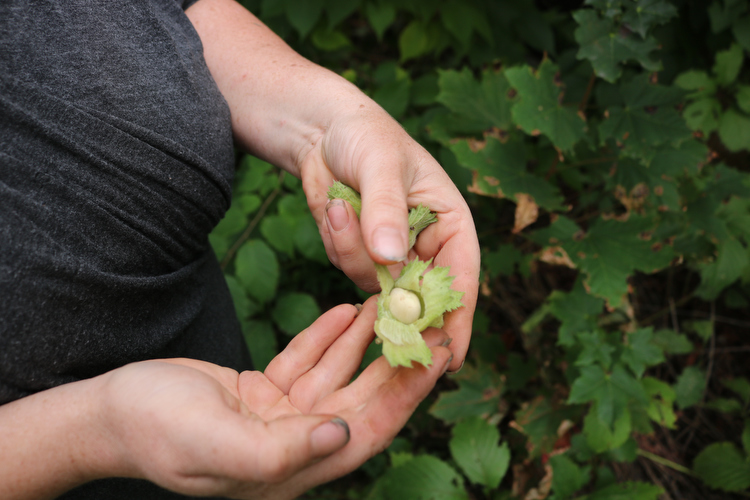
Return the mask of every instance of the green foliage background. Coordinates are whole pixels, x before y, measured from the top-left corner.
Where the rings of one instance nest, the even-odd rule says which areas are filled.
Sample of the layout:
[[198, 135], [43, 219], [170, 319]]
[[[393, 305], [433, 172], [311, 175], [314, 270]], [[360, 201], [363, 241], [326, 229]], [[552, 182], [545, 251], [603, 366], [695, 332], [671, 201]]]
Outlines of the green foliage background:
[[[750, 287], [750, 63], [750, 2], [746, 0], [547, 0], [249, 0], [242, 2], [303, 55], [343, 75], [375, 99], [442, 163], [473, 209], [483, 253], [481, 294], [469, 359], [462, 371], [443, 380], [389, 449], [346, 478], [307, 493], [309, 498], [426, 499], [578, 499], [737, 498], [750, 496], [750, 383], [747, 366]], [[365, 298], [328, 262], [298, 180], [253, 157], [239, 157], [233, 207], [210, 238], [223, 264], [255, 364], [261, 369], [285, 343], [331, 305]], [[365, 363], [379, 355], [374, 348]]]

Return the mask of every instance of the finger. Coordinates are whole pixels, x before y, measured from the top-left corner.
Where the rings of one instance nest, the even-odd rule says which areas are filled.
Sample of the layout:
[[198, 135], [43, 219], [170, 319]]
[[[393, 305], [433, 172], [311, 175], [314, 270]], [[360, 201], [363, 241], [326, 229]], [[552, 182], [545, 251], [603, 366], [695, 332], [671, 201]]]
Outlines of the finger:
[[[320, 459], [328, 456], [346, 446], [350, 438], [349, 427], [345, 421], [333, 415], [297, 415], [284, 417], [266, 422], [254, 415], [247, 417], [239, 416], [226, 420], [220, 425], [206, 431], [212, 445], [220, 447], [220, 456], [216, 456], [213, 473], [220, 477], [231, 478], [237, 481], [247, 483], [251, 489], [257, 489], [259, 484], [279, 483]], [[216, 454], [209, 453], [208, 457]]]
[[287, 393], [297, 379], [318, 363], [325, 352], [331, 345], [351, 324], [358, 312], [356, 306], [344, 304], [333, 308], [325, 313], [309, 327], [295, 337], [284, 350], [273, 359], [264, 372], [267, 378], [283, 392]]
[[290, 391], [289, 395], [291, 403], [305, 414], [318, 401], [327, 395], [345, 386], [350, 380], [360, 365], [365, 352], [375, 336], [373, 326], [377, 316], [377, 297], [372, 297], [366, 301], [357, 317], [344, 334], [338, 337], [325, 353], [318, 364], [301, 377]]
[[438, 215], [438, 222], [427, 228], [418, 239], [414, 249], [421, 255], [434, 257], [434, 265], [439, 266], [446, 266], [450, 268], [449, 274], [455, 277], [451, 288], [464, 293], [461, 300], [464, 306], [445, 315], [444, 329], [454, 340], [450, 347], [455, 355], [449, 371], [456, 371], [463, 363], [469, 346], [474, 312], [478, 295], [479, 285], [480, 250], [468, 208]]
[[357, 216], [351, 205], [343, 200], [337, 199], [327, 202], [325, 214], [327, 232], [335, 258], [334, 264], [340, 269], [363, 290], [369, 292], [376, 292], [380, 289], [377, 279], [374, 264], [364, 245]]

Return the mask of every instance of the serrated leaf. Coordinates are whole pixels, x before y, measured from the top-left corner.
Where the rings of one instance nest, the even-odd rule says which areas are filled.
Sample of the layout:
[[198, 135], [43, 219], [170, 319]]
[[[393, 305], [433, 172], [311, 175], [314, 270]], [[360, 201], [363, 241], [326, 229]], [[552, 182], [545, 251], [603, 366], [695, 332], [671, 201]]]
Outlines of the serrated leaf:
[[696, 295], [706, 300], [713, 300], [727, 287], [740, 278], [744, 270], [750, 263], [750, 257], [747, 249], [737, 240], [732, 237], [720, 243], [716, 260], [699, 266], [701, 278], [701, 283], [695, 291]]
[[649, 166], [653, 176], [658, 177], [666, 176], [674, 178], [686, 175], [697, 175], [702, 165], [709, 161], [709, 149], [705, 144], [697, 140], [686, 140], [677, 147], [666, 146], [658, 149], [653, 157]]
[[238, 251], [235, 261], [235, 273], [237, 277], [247, 290], [248, 294], [262, 303], [270, 301], [275, 295], [280, 272], [276, 254], [262, 240], [248, 240]]
[[469, 49], [472, 34], [474, 30], [475, 19], [482, 17], [474, 7], [468, 4], [454, 0], [441, 4], [440, 11], [441, 20], [447, 31], [453, 35], [461, 44], [465, 49]]
[[507, 444], [498, 445], [500, 434], [497, 428], [479, 417], [472, 417], [455, 425], [452, 431], [452, 437], [448, 444], [453, 458], [470, 481], [494, 489], [498, 487], [508, 468], [510, 461], [510, 450]]
[[713, 72], [716, 76], [717, 82], [721, 85], [726, 86], [732, 84], [736, 79], [740, 71], [744, 57], [743, 49], [738, 44], [734, 43], [726, 50], [717, 52]]
[[621, 411], [616, 415], [612, 422], [608, 422], [602, 418], [599, 403], [594, 403], [584, 420], [583, 432], [586, 438], [586, 442], [591, 449], [598, 453], [616, 449], [622, 446], [628, 439], [632, 430], [631, 413], [627, 407], [623, 407]]
[[500, 397], [504, 389], [500, 376], [487, 365], [479, 365], [475, 367], [467, 363], [460, 373], [451, 377], [459, 385], [457, 390], [441, 392], [429, 410], [430, 415], [448, 424], [457, 422], [463, 419], [478, 416], [488, 417], [497, 414]]
[[275, 322], [281, 331], [291, 336], [296, 335], [309, 326], [320, 316], [320, 309], [314, 297], [306, 293], [292, 292], [280, 296], [273, 308], [271, 314]]
[[468, 495], [463, 486], [463, 479], [454, 469], [444, 462], [432, 456], [422, 455], [413, 458], [397, 467], [392, 467], [381, 479], [385, 498], [392, 500], [468, 500]]
[[677, 333], [673, 330], [659, 330], [654, 333], [653, 339], [653, 343], [657, 345], [664, 353], [671, 354], [688, 354], [692, 352], [695, 347], [692, 342], [688, 339], [686, 335]]
[[546, 58], [535, 71], [528, 66], [515, 67], [505, 70], [505, 76], [518, 93], [517, 101], [513, 106], [511, 111], [514, 122], [528, 134], [533, 135], [544, 134], [551, 140], [556, 147], [563, 151], [571, 151], [575, 144], [585, 136], [587, 129], [586, 121], [579, 115], [574, 107], [562, 105], [562, 96], [564, 91], [557, 75], [558, 67]]
[[627, 291], [627, 279], [634, 271], [653, 272], [668, 265], [673, 257], [672, 247], [666, 246], [660, 249], [654, 248], [652, 242], [642, 239], [642, 235], [650, 230], [652, 222], [646, 218], [631, 216], [627, 221], [605, 220], [601, 219], [592, 224], [588, 232], [580, 240], [567, 242], [562, 245], [575, 263], [587, 276], [586, 280], [591, 294], [606, 299], [610, 306], [618, 306]]
[[556, 402], [545, 396], [539, 396], [532, 400], [522, 403], [520, 409], [515, 412], [516, 420], [512, 423], [512, 427], [518, 430], [528, 437], [528, 448], [531, 458], [535, 458], [553, 450], [555, 443], [559, 438], [557, 432], [564, 420], [578, 421], [582, 413], [581, 409]]
[[678, 378], [675, 387], [675, 392], [676, 396], [675, 400], [680, 409], [684, 409], [698, 403], [702, 399], [704, 390], [706, 385], [706, 375], [704, 371], [697, 367], [693, 366], [686, 367]]
[[436, 100], [447, 107], [462, 123], [465, 133], [478, 133], [493, 127], [506, 131], [512, 128], [511, 107], [512, 102], [508, 97], [510, 85], [503, 71], [484, 70], [478, 83], [467, 66], [460, 71], [448, 70], [438, 70], [440, 91]]
[[550, 456], [549, 463], [553, 469], [552, 484], [552, 490], [556, 499], [565, 499], [570, 497], [585, 486], [590, 481], [590, 467], [581, 467], [568, 457], [568, 454]]
[[651, 484], [639, 482], [626, 482], [611, 485], [596, 491], [590, 495], [580, 498], [580, 500], [658, 500], [664, 491], [659, 487]]
[[612, 360], [612, 353], [615, 351], [615, 347], [607, 342], [605, 332], [598, 331], [580, 333], [577, 335], [579, 343], [584, 347], [575, 362], [576, 366], [586, 366], [594, 364], [598, 364], [606, 370], [610, 367]]
[[728, 149], [733, 152], [750, 149], [750, 117], [742, 113], [735, 109], [731, 108], [722, 114], [719, 120], [718, 130], [721, 140]]
[[644, 405], [648, 404], [648, 398], [641, 384], [620, 365], [616, 364], [613, 368], [611, 373], [606, 373], [601, 367], [594, 365], [581, 367], [580, 376], [573, 382], [568, 400], [568, 404], [578, 404], [592, 401], [596, 402], [598, 418], [609, 427], [625, 411], [629, 401], [634, 400]]
[[643, 329], [639, 329], [626, 335], [628, 344], [624, 347], [622, 359], [636, 375], [639, 379], [648, 367], [656, 365], [665, 361], [662, 350], [657, 346], [653, 340], [653, 331], [650, 327]]
[[599, 133], [604, 145], [607, 139], [614, 139], [622, 149], [622, 153], [635, 158], [649, 160], [654, 156], [656, 146], [667, 144], [674, 146], [691, 137], [691, 132], [673, 105], [682, 95], [679, 89], [650, 84], [645, 74], [619, 86], [623, 106], [611, 106], [608, 110], [608, 117], [599, 126]]
[[455, 143], [450, 146], [451, 151], [455, 154], [458, 161], [464, 167], [474, 171], [478, 183], [476, 188], [484, 194], [489, 196], [514, 198], [515, 193], [524, 193], [532, 196], [538, 205], [548, 210], [557, 210], [562, 209], [562, 198], [558, 189], [546, 180], [527, 170], [526, 165], [526, 147], [521, 141], [510, 141], [505, 144], [489, 136], [485, 143], [478, 149], [471, 146], [468, 141], [463, 140]]
[[561, 321], [557, 344], [570, 347], [575, 341], [575, 334], [596, 328], [597, 317], [602, 313], [605, 303], [603, 299], [590, 295], [585, 289], [581, 275], [580, 274], [571, 290], [568, 294], [555, 290], [548, 299], [551, 314]]
[[666, 23], [678, 14], [677, 8], [670, 3], [664, 0], [639, 0], [629, 5], [622, 19], [624, 23], [628, 25], [630, 29], [636, 32], [645, 38], [649, 30], [654, 26]]
[[658, 43], [652, 36], [644, 39], [621, 29], [612, 19], [600, 18], [595, 11], [588, 9], [574, 11], [573, 16], [579, 25], [575, 31], [575, 40], [581, 45], [577, 55], [578, 59], [588, 59], [591, 63], [597, 76], [612, 83], [622, 75], [621, 63], [635, 60], [644, 68], [650, 71], [656, 71], [661, 69], [661, 63], [651, 58], [651, 53], [658, 48]]
[[642, 381], [642, 385], [650, 399], [646, 412], [650, 419], [662, 426], [673, 429], [677, 420], [677, 417], [674, 412], [673, 405], [676, 398], [676, 392], [670, 385], [658, 379], [651, 377], [645, 377]]
[[750, 487], [750, 462], [732, 442], [720, 442], [709, 445], [695, 457], [693, 469], [697, 476], [703, 480], [708, 486], [725, 491], [741, 491]]

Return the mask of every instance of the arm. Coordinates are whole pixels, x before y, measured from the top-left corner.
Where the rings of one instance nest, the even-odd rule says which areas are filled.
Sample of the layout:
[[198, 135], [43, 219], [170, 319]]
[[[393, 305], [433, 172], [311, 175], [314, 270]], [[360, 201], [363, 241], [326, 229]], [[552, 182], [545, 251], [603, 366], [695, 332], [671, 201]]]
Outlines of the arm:
[[[458, 370], [467, 352], [478, 288], [479, 264], [479, 246], [470, 211], [462, 197], [440, 165], [401, 128], [382, 108], [343, 78], [299, 56], [249, 12], [233, 0], [201, 0], [188, 9], [187, 13], [203, 42], [205, 59], [212, 74], [231, 109], [234, 134], [239, 145], [248, 151], [301, 177], [310, 208], [317, 222], [330, 259], [365, 290], [376, 291], [378, 287], [372, 263], [391, 264], [407, 258], [407, 208], [423, 203], [439, 214], [439, 222], [422, 233], [414, 251], [424, 260], [433, 258], [436, 265], [451, 266], [451, 274], [455, 275], [454, 288], [464, 292], [464, 307], [446, 316], [445, 330], [455, 341], [450, 345], [455, 355], [450, 370]], [[357, 220], [351, 208], [341, 204], [327, 204], [326, 191], [335, 178], [361, 192], [363, 202], [361, 221]]]

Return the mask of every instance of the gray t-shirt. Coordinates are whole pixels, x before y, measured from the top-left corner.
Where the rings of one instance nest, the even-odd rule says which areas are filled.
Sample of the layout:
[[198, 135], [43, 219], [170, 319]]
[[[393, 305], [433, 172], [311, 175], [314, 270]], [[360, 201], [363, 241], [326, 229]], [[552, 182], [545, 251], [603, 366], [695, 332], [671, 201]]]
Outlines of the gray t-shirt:
[[[0, 4], [0, 404], [65, 383], [91, 377], [133, 361], [163, 357], [193, 357], [244, 370], [250, 364], [230, 297], [207, 236], [230, 206], [234, 159], [229, 110], [204, 62], [200, 40], [184, 13], [187, 4], [178, 0], [3, 0]], [[140, 481], [105, 480], [82, 487], [62, 498], [137, 499], [179, 498]]]

